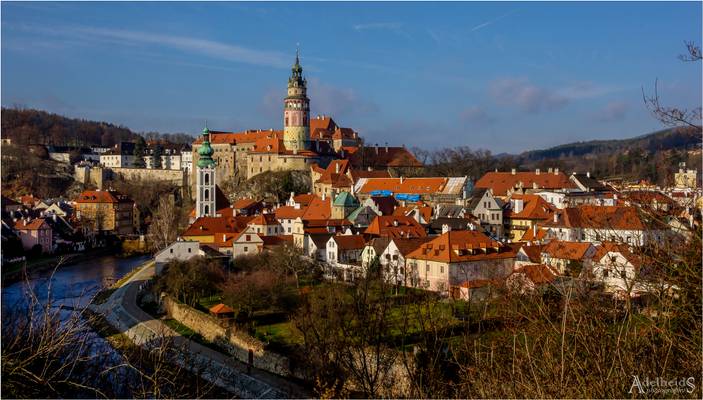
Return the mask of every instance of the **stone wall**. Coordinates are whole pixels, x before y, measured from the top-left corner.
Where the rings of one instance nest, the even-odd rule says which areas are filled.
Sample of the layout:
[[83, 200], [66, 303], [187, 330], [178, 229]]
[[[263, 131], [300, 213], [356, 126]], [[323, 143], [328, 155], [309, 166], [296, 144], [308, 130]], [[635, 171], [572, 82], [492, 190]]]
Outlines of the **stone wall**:
[[163, 296], [163, 304], [168, 316], [193, 330], [207, 340], [216, 344], [226, 350], [232, 356], [245, 363], [249, 363], [249, 351], [253, 352], [253, 367], [287, 377], [294, 376], [300, 378], [302, 374], [291, 372], [289, 359], [281, 355], [265, 350], [262, 342], [237, 329], [232, 325], [174, 300], [167, 296]]
[[167, 181], [179, 187], [185, 187], [187, 183], [186, 171], [180, 170], [152, 169], [138, 168], [111, 168], [113, 174], [120, 176], [127, 181], [132, 180], [155, 181]]

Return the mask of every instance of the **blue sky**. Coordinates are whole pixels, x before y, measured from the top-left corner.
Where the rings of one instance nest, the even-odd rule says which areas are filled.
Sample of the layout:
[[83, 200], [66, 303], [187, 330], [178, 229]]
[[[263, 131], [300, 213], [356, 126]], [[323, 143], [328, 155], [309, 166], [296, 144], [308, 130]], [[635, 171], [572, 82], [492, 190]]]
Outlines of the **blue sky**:
[[694, 108], [701, 105], [701, 65], [678, 61], [686, 40], [701, 39], [701, 3], [220, 3], [38, 3], [2, 2], [1, 50], [2, 60], [2, 106], [19, 104], [69, 116], [109, 121], [142, 131], [198, 133], [206, 119], [211, 129], [228, 130], [281, 128], [282, 101], [296, 46], [300, 42], [302, 66], [308, 79], [312, 113], [332, 115], [339, 124], [353, 128], [372, 143], [432, 148], [461, 145], [488, 149], [496, 153], [536, 149], [579, 140], [632, 137], [662, 128], [642, 106], [642, 87], [649, 91], [657, 78], [664, 103]]

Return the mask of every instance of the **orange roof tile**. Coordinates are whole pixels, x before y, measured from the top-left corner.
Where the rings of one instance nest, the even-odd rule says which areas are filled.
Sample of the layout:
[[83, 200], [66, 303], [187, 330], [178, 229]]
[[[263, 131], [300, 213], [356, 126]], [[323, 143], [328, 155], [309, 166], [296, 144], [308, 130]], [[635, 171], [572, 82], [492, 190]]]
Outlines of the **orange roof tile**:
[[542, 252], [549, 254], [552, 258], [578, 261], [583, 260], [587, 252], [592, 246], [592, 244], [587, 242], [573, 242], [553, 240], [543, 247]]
[[516, 219], [531, 219], [544, 220], [552, 217], [552, 214], [556, 211], [555, 207], [538, 195], [530, 194], [520, 195], [516, 194], [511, 196], [511, 200], [514, 199], [522, 200], [524, 204], [522, 210], [517, 213], [510, 211], [509, 218]]
[[323, 220], [331, 218], [331, 198], [327, 197], [324, 200], [320, 197], [314, 196], [305, 211], [302, 217], [303, 220]]
[[237, 233], [245, 229], [248, 222], [254, 217], [248, 216], [237, 216], [235, 217], [201, 217], [195, 220], [182, 234], [182, 236], [207, 236], [214, 235], [218, 233]]
[[435, 178], [369, 178], [364, 185], [359, 191], [361, 193], [368, 193], [379, 190], [387, 190], [396, 193], [421, 194], [430, 194], [442, 192], [449, 178], [437, 177]]
[[129, 202], [133, 201], [125, 195], [123, 195], [116, 191], [87, 190], [82, 192], [78, 197], [75, 203], [110, 203]]
[[388, 216], [376, 216], [364, 233], [368, 235], [396, 238], [402, 238], [423, 237], [427, 236], [425, 229], [412, 217], [404, 216], [397, 216], [392, 215]]
[[305, 208], [302, 207], [297, 209], [293, 206], [283, 206], [274, 210], [275, 217], [280, 220], [281, 219], [295, 219], [303, 216], [305, 212]]
[[448, 263], [470, 261], [477, 261], [487, 259], [497, 259], [514, 258], [516, 255], [515, 251], [510, 247], [491, 239], [483, 233], [476, 231], [449, 231], [434, 239], [422, 245], [407, 256], [409, 258], [444, 262]]
[[34, 230], [47, 229], [51, 229], [50, 227], [43, 218], [36, 218], [28, 222], [28, 221], [22, 219], [18, 219], [18, 220], [11, 223], [12, 228], [16, 230]]
[[223, 314], [234, 313], [234, 310], [226, 305], [222, 303], [210, 307], [209, 311], [214, 314]]
[[495, 196], [507, 196], [509, 190], [519, 186], [521, 182], [524, 189], [532, 189], [535, 182], [539, 188], [546, 189], [575, 188], [574, 185], [564, 173], [542, 173], [538, 174], [534, 172], [517, 172], [514, 174], [511, 172], [489, 172], [482, 176], [475, 184], [475, 188], [491, 188]]
[[277, 225], [278, 223], [275, 214], [270, 213], [266, 213], [264, 214], [260, 214], [256, 216], [251, 220], [248, 223], [248, 225]]
[[332, 237], [339, 249], [346, 250], [363, 249], [366, 243], [362, 235], [337, 235]]
[[536, 284], [540, 284], [549, 283], [553, 282], [557, 276], [553, 270], [549, 267], [545, 265], [541, 264], [527, 264], [521, 266], [516, 269], [513, 273], [522, 273], [526, 275], [529, 280]]

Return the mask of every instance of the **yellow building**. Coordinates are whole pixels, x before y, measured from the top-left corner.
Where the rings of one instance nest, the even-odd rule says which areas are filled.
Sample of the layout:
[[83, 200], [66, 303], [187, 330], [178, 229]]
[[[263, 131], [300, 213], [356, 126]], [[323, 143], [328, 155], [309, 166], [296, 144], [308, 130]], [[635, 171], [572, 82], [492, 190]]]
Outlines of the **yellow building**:
[[96, 232], [110, 232], [122, 235], [131, 234], [134, 232], [135, 220], [135, 202], [128, 197], [115, 191], [106, 191], [96, 190], [94, 191], [85, 191], [81, 193], [75, 203], [76, 213], [77, 218], [87, 227]]

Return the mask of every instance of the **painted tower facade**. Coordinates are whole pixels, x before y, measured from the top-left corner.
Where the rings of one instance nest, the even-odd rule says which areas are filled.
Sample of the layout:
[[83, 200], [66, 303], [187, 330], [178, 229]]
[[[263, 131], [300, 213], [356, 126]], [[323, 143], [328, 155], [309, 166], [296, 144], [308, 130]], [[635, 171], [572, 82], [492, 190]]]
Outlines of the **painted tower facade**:
[[203, 217], [212, 217], [216, 216], [215, 188], [216, 180], [216, 166], [215, 162], [212, 158], [214, 151], [210, 145], [209, 138], [209, 131], [207, 127], [202, 131], [203, 137], [203, 142], [198, 150], [199, 158], [197, 163], [196, 186], [196, 218]]
[[307, 149], [310, 140], [309, 115], [310, 114], [309, 101], [306, 90], [306, 80], [302, 74], [302, 68], [299, 62], [299, 56], [297, 52], [295, 63], [292, 68], [292, 74], [288, 81], [287, 95], [284, 100], [284, 144], [287, 150], [291, 150], [295, 151]]

